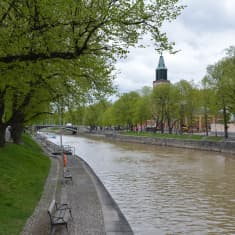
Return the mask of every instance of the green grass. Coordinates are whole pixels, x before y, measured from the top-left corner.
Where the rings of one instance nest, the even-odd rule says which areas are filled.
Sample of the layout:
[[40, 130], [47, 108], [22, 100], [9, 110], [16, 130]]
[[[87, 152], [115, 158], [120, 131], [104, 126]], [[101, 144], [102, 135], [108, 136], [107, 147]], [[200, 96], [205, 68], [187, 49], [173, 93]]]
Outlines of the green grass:
[[190, 140], [196, 140], [201, 141], [199, 140], [218, 141], [223, 140], [223, 137], [209, 136], [194, 134], [187, 134], [185, 133], [181, 135], [177, 134], [163, 134], [159, 133], [143, 132], [123, 132], [121, 133], [125, 135], [136, 136], [141, 136], [157, 138], [171, 138], [175, 139]]
[[39, 146], [28, 136], [23, 136], [23, 141], [22, 145], [8, 144], [3, 148], [0, 148], [0, 235], [12, 235], [19, 234], [23, 227], [27, 219], [32, 213], [38, 202], [42, 193], [44, 184], [50, 168], [50, 162], [48, 158], [44, 156]]

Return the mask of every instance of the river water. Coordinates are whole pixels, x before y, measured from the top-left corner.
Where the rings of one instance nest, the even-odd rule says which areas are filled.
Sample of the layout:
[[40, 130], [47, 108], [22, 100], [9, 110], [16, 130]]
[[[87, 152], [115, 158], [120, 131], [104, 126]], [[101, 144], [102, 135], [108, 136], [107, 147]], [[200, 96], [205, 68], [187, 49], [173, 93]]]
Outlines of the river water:
[[[168, 234], [235, 234], [235, 158], [231, 156], [214, 152], [199, 151], [176, 148], [170, 148], [140, 144], [111, 142], [97, 139], [89, 139], [81, 137], [67, 136], [63, 136], [63, 144], [68, 144], [75, 147], [76, 154], [83, 158], [94, 170], [102, 181], [117, 203], [129, 222], [135, 234], [147, 235]], [[59, 144], [59, 137], [57, 136], [53, 141]]]

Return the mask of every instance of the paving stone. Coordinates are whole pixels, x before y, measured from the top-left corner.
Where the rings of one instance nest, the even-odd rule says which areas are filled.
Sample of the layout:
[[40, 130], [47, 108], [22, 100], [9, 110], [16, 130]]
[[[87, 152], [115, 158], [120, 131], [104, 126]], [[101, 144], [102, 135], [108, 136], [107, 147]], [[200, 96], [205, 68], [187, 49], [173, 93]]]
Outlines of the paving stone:
[[[50, 233], [50, 223], [47, 211], [51, 201], [55, 198], [57, 202], [65, 202], [71, 205], [73, 218], [68, 222], [68, 232], [64, 226], [54, 226], [52, 233], [54, 235], [92, 235], [119, 234], [128, 235], [133, 233], [128, 223], [113, 199], [94, 172], [81, 158], [68, 155], [68, 160], [67, 165], [72, 175], [72, 183], [65, 183], [63, 179], [63, 165], [62, 156], [56, 156], [50, 157], [51, 163], [51, 168], [45, 185], [43, 194], [32, 216], [28, 219], [26, 224], [20, 235], [44, 235]], [[54, 146], [48, 146], [49, 144], [47, 141], [47, 149], [43, 148], [49, 157], [51, 154], [48, 149], [54, 149]]]

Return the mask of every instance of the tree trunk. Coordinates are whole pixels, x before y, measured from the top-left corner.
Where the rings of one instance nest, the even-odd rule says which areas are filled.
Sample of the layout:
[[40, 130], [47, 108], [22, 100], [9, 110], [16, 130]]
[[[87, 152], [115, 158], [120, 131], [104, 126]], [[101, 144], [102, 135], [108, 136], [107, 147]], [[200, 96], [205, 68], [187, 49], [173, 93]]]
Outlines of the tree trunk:
[[204, 116], [205, 120], [206, 136], [208, 136], [208, 118], [207, 111]]
[[20, 144], [22, 135], [24, 128], [24, 127], [23, 123], [18, 122], [16, 123], [12, 123], [11, 128], [11, 136], [13, 140], [14, 143], [16, 144]]
[[183, 134], [183, 124], [184, 126], [183, 118], [180, 118], [180, 134]]
[[164, 134], [164, 122], [162, 120], [160, 124], [161, 126], [160, 125], [161, 133], [162, 134]]
[[168, 126], [169, 134], [172, 134], [173, 125], [171, 125], [171, 120], [172, 119], [168, 118]]
[[224, 126], [224, 137], [227, 138], [228, 138], [228, 128], [227, 115], [227, 111], [225, 105], [223, 108], [223, 112]]
[[5, 133], [6, 127], [7, 125], [1, 123], [0, 126], [0, 148], [3, 147], [4, 147], [5, 143]]
[[15, 144], [19, 144], [21, 142], [21, 138], [24, 128], [24, 115], [21, 111], [17, 111], [13, 113], [12, 117], [9, 121], [9, 125], [11, 126], [11, 135], [12, 139]]

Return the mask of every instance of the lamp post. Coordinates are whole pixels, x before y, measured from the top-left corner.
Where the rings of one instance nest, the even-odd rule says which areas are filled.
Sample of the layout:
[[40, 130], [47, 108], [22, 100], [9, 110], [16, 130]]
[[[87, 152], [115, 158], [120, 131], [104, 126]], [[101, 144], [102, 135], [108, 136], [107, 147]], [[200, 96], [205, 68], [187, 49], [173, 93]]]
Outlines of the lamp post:
[[62, 139], [62, 106], [63, 105], [59, 104], [60, 110], [59, 109], [60, 113], [59, 111], [60, 117], [60, 142], [61, 154], [63, 151], [62, 150], [63, 146]]

